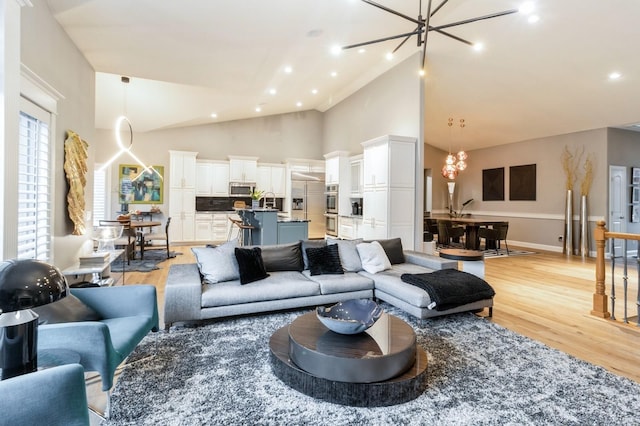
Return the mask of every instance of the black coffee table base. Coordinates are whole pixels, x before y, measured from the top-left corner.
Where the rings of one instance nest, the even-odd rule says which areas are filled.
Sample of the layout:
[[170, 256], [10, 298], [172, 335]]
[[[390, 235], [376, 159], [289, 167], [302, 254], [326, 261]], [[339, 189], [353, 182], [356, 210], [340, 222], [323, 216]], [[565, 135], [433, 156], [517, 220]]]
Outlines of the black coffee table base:
[[351, 406], [366, 407], [389, 406], [411, 401], [423, 393], [427, 385], [427, 357], [425, 351], [420, 347], [416, 347], [416, 362], [406, 372], [395, 378], [386, 381], [373, 383], [353, 383], [333, 381], [315, 376], [297, 367], [289, 358], [289, 326], [285, 326], [274, 333], [270, 340], [270, 356], [273, 373], [286, 384], [296, 390], [312, 397], [334, 403]]

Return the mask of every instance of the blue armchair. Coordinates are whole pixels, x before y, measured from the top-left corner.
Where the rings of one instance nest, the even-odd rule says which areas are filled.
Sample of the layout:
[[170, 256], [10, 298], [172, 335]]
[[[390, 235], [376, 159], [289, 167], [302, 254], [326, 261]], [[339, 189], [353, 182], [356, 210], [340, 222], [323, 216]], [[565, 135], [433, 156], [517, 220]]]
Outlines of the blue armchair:
[[85, 426], [90, 424], [83, 367], [78, 364], [70, 364], [18, 376], [0, 382], [0, 408], [1, 424], [20, 426], [33, 425]]
[[97, 371], [101, 377], [103, 390], [108, 391], [113, 385], [113, 378], [116, 369], [150, 331], [159, 331], [159, 322], [156, 293], [156, 288], [151, 285], [131, 285], [100, 288], [83, 288], [71, 289], [71, 293], [98, 313], [103, 319], [99, 321], [73, 322], [54, 324], [44, 324], [38, 327], [38, 351], [63, 348], [77, 352], [80, 356], [80, 363], [86, 371]]

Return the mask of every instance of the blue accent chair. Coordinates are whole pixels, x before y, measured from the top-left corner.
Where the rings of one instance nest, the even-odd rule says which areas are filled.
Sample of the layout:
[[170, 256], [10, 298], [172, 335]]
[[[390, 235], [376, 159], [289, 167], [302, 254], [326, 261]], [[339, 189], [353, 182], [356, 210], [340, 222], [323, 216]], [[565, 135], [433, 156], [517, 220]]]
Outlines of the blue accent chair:
[[115, 370], [131, 353], [144, 337], [151, 331], [159, 331], [159, 322], [156, 289], [153, 285], [128, 285], [99, 288], [72, 288], [71, 293], [102, 316], [103, 320], [97, 321], [75, 322], [52, 324], [43, 324], [38, 327], [38, 351], [54, 349], [68, 349], [80, 354], [80, 363], [86, 371], [97, 371], [101, 376], [103, 392], [112, 389]]
[[0, 424], [17, 426], [38, 425], [59, 426], [85, 426], [90, 424], [84, 373], [82, 366], [78, 364], [68, 364], [14, 377], [0, 382]]

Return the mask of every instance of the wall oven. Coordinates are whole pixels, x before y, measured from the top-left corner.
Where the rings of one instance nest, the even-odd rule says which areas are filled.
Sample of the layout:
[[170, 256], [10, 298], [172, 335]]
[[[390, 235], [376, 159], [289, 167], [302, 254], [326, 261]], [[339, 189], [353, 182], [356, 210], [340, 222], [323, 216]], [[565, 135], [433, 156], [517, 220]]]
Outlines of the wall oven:
[[325, 232], [327, 236], [336, 237], [338, 236], [338, 214], [325, 213]]
[[229, 182], [229, 196], [232, 197], [245, 197], [245, 198], [249, 197], [252, 192], [254, 187], [255, 187], [255, 183], [235, 182]]
[[338, 185], [326, 185], [325, 196], [326, 200], [325, 207], [325, 213], [332, 214], [338, 214]]

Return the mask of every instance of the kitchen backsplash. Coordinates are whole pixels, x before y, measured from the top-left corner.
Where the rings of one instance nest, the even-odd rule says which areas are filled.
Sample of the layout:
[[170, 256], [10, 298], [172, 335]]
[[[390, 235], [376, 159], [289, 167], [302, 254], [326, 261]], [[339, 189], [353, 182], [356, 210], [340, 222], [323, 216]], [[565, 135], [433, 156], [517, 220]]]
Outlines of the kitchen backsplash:
[[[236, 201], [244, 201], [247, 206], [251, 206], [251, 198], [233, 197], [196, 197], [196, 211], [232, 211], [234, 210], [233, 206]], [[283, 202], [283, 198], [276, 198], [276, 206], [278, 210], [282, 211]], [[264, 200], [260, 200], [260, 205], [262, 206]]]

